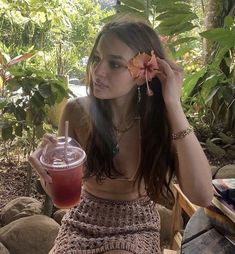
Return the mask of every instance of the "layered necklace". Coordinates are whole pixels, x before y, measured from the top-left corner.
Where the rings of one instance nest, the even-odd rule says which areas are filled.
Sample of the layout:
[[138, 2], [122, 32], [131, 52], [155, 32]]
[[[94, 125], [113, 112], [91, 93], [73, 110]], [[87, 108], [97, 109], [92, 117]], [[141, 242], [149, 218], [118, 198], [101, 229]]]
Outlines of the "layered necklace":
[[136, 116], [131, 119], [131, 120], [125, 127], [121, 128], [120, 128], [113, 124], [113, 129], [115, 130], [117, 139], [117, 143], [114, 145], [113, 150], [113, 156], [117, 155], [118, 154], [120, 149], [119, 146], [120, 142], [126, 132], [127, 133], [131, 128], [132, 130], [132, 128], [136, 122], [137, 121], [140, 119], [138, 116]]

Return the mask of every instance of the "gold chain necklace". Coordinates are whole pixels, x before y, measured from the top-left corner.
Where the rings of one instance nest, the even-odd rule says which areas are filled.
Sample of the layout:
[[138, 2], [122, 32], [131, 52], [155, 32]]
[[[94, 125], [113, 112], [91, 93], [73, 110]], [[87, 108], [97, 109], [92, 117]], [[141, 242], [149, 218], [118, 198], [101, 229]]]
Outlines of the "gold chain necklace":
[[136, 121], [137, 120], [141, 119], [137, 116], [136, 118], [135, 116], [128, 126], [123, 129], [118, 128], [117, 126], [113, 125], [113, 127], [117, 134], [116, 133], [117, 137], [117, 142], [115, 146], [113, 148], [113, 156], [117, 155], [118, 154], [120, 149], [119, 146], [121, 140], [126, 132], [130, 130], [134, 125]]
[[119, 128], [113, 124], [113, 126], [114, 130], [117, 132], [117, 136], [118, 135], [122, 134], [128, 131], [134, 126], [135, 122], [135, 121], [139, 119], [138, 117], [134, 117], [130, 123], [128, 124], [130, 125], [128, 125], [124, 128], [123, 129]]

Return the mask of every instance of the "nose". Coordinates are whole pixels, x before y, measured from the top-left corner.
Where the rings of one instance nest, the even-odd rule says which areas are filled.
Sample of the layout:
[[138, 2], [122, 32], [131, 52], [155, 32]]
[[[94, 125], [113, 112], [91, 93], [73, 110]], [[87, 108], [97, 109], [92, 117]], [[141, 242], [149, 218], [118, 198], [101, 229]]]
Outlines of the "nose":
[[105, 62], [101, 60], [101, 61], [94, 66], [94, 74], [98, 76], [102, 76], [100, 77], [106, 76], [106, 69], [107, 71], [106, 67], [106, 63]]

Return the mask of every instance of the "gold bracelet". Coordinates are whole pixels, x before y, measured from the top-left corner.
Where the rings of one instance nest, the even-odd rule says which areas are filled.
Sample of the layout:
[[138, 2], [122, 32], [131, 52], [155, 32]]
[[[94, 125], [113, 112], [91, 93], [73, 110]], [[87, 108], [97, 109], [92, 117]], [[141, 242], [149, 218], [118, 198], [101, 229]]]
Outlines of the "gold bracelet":
[[172, 139], [174, 140], [181, 139], [188, 135], [192, 132], [193, 132], [193, 126], [189, 125], [191, 126], [188, 127], [184, 130], [180, 131], [176, 133], [173, 133], [172, 135]]

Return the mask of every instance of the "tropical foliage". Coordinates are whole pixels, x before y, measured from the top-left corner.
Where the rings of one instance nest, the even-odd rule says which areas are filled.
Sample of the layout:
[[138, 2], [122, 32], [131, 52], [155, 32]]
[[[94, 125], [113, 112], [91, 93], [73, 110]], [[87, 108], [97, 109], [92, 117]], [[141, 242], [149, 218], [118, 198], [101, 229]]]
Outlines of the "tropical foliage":
[[36, 0], [11, 0], [13, 1], [0, 0], [0, 24], [1, 28], [0, 39], [0, 113], [1, 111], [0, 121], [1, 137], [5, 144], [10, 143], [16, 138], [21, 141], [25, 149], [25, 154], [29, 154], [36, 144], [38, 138], [41, 138], [45, 131], [54, 131], [48, 125], [48, 109], [56, 103], [61, 102], [63, 98], [69, 97], [71, 94], [67, 87], [65, 75], [74, 76], [78, 77], [82, 79], [84, 75], [85, 59], [89, 53], [95, 37], [102, 24], [102, 19], [111, 13], [112, 11], [102, 10], [99, 5], [94, 5], [93, 0], [75, 0], [71, 1], [53, 0], [48, 1]]
[[[183, 105], [205, 148], [212, 152], [223, 148], [222, 156], [234, 156], [235, 112], [235, 66], [234, 54], [235, 38], [235, 27], [234, 16], [235, 4], [233, 0], [203, 0], [199, 1], [169, 0], [125, 0], [117, 1], [116, 12], [103, 9], [92, 0], [53, 0], [49, 1], [35, 0], [0, 0], [0, 24], [1, 28], [0, 41], [0, 88], [1, 92], [0, 105], [1, 114], [0, 119], [2, 138], [5, 143], [14, 141], [16, 137], [27, 137], [22, 139], [28, 154], [32, 148], [29, 144], [36, 144], [37, 139], [46, 131], [54, 131], [48, 124], [48, 108], [71, 94], [66, 86], [64, 75], [75, 76], [83, 80], [86, 60], [97, 33], [103, 23], [118, 15], [124, 15], [132, 13], [146, 19], [158, 32], [171, 58], [184, 67], [185, 75], [182, 97]], [[214, 20], [218, 17], [219, 22], [208, 25], [208, 21]]]
[[[235, 3], [231, 0], [201, 1], [201, 2], [177, 0], [148, 0], [142, 1], [120, 0], [121, 4], [117, 7], [118, 15], [130, 13], [144, 17], [157, 30], [166, 46], [171, 57], [184, 67], [185, 71], [185, 75], [182, 98], [184, 106], [200, 137], [205, 148], [218, 157], [228, 156], [235, 159], [234, 145], [235, 141], [234, 137], [235, 133], [235, 62], [234, 58], [235, 42]], [[218, 15], [221, 21], [220, 24], [213, 24], [209, 27], [201, 21], [214, 19]], [[205, 42], [210, 41], [211, 46], [210, 50], [204, 47]], [[205, 2], [207, 5], [200, 5]], [[204, 55], [208, 55], [207, 59]]]

